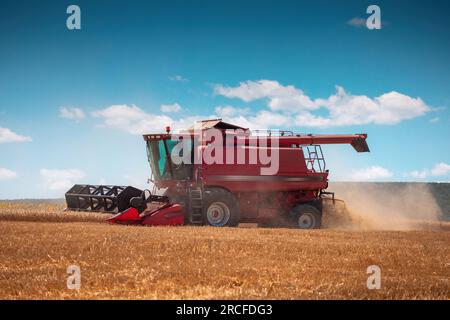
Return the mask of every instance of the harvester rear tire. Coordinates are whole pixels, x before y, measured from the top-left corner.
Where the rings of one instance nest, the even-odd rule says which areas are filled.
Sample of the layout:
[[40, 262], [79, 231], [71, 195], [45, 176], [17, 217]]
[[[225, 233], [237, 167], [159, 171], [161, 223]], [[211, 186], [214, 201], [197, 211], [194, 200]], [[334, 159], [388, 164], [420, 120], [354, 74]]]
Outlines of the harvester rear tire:
[[293, 216], [296, 227], [302, 229], [317, 229], [321, 227], [321, 222], [322, 214], [319, 209], [314, 206], [306, 204], [302, 204], [296, 206], [292, 209], [291, 214]]
[[219, 188], [209, 188], [205, 190], [204, 201], [204, 217], [203, 222], [207, 225], [219, 227], [234, 227], [239, 224], [240, 214], [238, 205], [235, 196], [227, 190]]

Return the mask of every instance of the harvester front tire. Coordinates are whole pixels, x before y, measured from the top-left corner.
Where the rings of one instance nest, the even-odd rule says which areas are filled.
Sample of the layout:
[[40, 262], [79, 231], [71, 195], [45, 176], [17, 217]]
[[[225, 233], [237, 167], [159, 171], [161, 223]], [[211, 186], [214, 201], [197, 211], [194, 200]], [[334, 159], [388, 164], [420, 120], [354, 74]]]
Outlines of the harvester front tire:
[[321, 214], [320, 210], [311, 205], [303, 204], [302, 205], [298, 205], [293, 208], [291, 212], [295, 222], [295, 226], [300, 229], [317, 229], [321, 227], [322, 214]]
[[204, 210], [204, 223], [207, 225], [219, 227], [234, 227], [239, 224], [240, 214], [238, 205], [236, 199], [233, 194], [228, 191], [224, 189], [218, 188], [211, 188], [206, 190], [205, 189]]

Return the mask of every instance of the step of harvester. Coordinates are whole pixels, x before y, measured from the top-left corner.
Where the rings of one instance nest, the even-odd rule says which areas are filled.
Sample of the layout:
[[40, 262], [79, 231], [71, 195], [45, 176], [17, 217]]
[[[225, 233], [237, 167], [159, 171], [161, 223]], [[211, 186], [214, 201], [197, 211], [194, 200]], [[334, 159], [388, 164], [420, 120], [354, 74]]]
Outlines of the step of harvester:
[[190, 201], [189, 211], [190, 213], [190, 223], [193, 224], [198, 225], [202, 225], [203, 223], [203, 198], [202, 191], [199, 187], [195, 189], [190, 189], [189, 193]]

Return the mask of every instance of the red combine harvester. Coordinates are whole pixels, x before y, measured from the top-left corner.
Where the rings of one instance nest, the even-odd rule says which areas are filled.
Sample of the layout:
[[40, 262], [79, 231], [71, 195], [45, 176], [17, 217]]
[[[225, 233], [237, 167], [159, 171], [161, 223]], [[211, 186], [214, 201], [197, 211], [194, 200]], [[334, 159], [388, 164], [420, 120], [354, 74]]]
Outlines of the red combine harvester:
[[[252, 131], [216, 119], [200, 121], [194, 127], [178, 134], [171, 134], [168, 127], [166, 133], [144, 135], [155, 188], [166, 191], [161, 195], [152, 194], [148, 189], [143, 191], [133, 187], [80, 185], [73, 186], [66, 194], [67, 206], [69, 210], [93, 211], [115, 213], [109, 220], [114, 223], [148, 225], [190, 225], [236, 226], [241, 222], [258, 223], [267, 223], [273, 220], [280, 220], [302, 229], [312, 229], [321, 227], [323, 199], [334, 199], [334, 194], [326, 191], [328, 184], [328, 173], [321, 148], [321, 144], [351, 144], [357, 152], [368, 152], [369, 148], [366, 142], [367, 134], [330, 135], [295, 134], [290, 131]], [[273, 166], [276, 160], [275, 171], [269, 172], [268, 158]], [[212, 129], [222, 135], [212, 137], [209, 133]], [[254, 161], [265, 152], [265, 161]], [[205, 153], [216, 160], [212, 162], [203, 156]]]

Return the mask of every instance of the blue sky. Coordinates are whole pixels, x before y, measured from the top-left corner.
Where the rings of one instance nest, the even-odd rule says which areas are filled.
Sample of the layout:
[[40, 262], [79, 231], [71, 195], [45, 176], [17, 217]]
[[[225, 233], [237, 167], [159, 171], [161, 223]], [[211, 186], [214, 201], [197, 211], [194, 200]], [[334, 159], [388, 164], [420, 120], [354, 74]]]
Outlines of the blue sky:
[[[150, 174], [141, 132], [159, 132], [169, 122], [175, 128], [187, 125], [195, 119], [218, 116], [257, 128], [270, 127], [317, 133], [369, 133], [370, 154], [357, 154], [350, 146], [325, 146], [324, 150], [332, 180], [431, 181], [450, 181], [449, 121], [450, 91], [450, 24], [447, 20], [450, 4], [446, 1], [304, 1], [1, 1], [0, 10], [0, 198], [61, 197], [70, 183], [102, 183], [144, 186]], [[348, 23], [352, 18], [367, 19], [366, 9], [372, 3], [381, 8], [382, 30], [369, 30], [363, 25]], [[77, 4], [81, 10], [81, 30], [67, 30], [67, 6]]]

